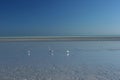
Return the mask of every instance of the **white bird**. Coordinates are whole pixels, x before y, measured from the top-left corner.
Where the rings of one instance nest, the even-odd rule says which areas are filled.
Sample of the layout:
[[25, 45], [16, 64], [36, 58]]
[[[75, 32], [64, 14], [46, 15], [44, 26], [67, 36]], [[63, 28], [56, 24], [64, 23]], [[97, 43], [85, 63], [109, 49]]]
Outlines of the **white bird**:
[[49, 48], [50, 55], [52, 55], [53, 57], [54, 53], [53, 52], [55, 51]]
[[31, 51], [29, 49], [27, 52], [28, 57], [29, 56], [31, 56]]
[[71, 51], [67, 50], [65, 51], [68, 53]]
[[66, 50], [66, 55], [69, 56], [70, 56], [70, 51], [68, 50]]
[[67, 56], [70, 56], [69, 52], [68, 54], [67, 52]]

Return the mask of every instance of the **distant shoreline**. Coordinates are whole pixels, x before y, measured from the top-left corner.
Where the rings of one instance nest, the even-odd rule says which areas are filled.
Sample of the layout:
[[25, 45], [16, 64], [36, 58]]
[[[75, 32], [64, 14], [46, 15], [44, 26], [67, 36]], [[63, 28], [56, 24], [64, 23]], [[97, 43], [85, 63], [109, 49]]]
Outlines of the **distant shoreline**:
[[94, 36], [89, 36], [91, 37], [87, 36], [46, 36], [40, 37], [42, 36], [35, 36], [37, 37], [33, 36], [34, 37], [30, 36], [32, 37], [26, 36], [27, 37], [23, 36], [25, 37], [0, 37], [0, 42], [10, 42], [19, 41], [17, 42], [22, 41], [120, 41], [120, 37], [115, 37], [107, 36], [109, 37], [104, 36], [106, 37], [102, 36], [98, 36], [100, 37]]

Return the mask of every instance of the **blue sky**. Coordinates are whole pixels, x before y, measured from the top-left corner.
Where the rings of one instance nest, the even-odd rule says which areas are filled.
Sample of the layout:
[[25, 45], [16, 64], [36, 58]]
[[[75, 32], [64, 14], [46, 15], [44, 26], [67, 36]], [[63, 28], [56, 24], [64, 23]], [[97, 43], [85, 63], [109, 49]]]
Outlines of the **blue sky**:
[[49, 36], [66, 35], [64, 36], [71, 35], [120, 35], [120, 1], [118, 0], [0, 0], [0, 36]]

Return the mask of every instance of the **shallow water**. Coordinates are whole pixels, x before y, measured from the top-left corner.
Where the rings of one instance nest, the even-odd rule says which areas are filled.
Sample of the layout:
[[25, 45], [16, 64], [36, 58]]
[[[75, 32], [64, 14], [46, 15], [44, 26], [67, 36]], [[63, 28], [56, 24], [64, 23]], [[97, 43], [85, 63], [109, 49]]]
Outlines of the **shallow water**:
[[63, 42], [8, 42], [0, 43], [0, 76], [2, 80], [111, 80], [119, 80], [120, 78], [120, 41], [78, 41], [66, 42], [61, 41]]

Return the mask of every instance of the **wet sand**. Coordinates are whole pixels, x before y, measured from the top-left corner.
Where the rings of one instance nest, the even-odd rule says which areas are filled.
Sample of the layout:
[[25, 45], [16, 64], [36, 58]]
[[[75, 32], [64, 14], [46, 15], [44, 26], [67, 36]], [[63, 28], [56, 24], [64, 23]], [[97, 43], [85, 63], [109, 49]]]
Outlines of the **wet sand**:
[[[120, 80], [120, 46], [120, 42], [112, 41], [99, 41], [89, 41], [85, 42], [81, 41], [82, 42], [78, 42], [74, 41], [76, 42], [26, 42], [28, 43], [24, 42], [17, 43], [19, 42], [4, 43], [0, 43], [0, 80]], [[53, 55], [49, 54], [51, 53], [55, 54]], [[69, 54], [71, 55], [66, 55]]]
[[6, 66], [4, 65], [0, 66], [0, 80], [120, 80], [120, 69], [118, 68], [113, 67], [115, 66], [109, 65], [97, 65], [93, 67], [92, 65], [92, 67], [85, 64], [77, 66], [64, 66], [52, 65], [45, 67], [38, 66], [34, 67], [36, 66], [25, 65], [27, 66], [23, 65], [14, 67]]

